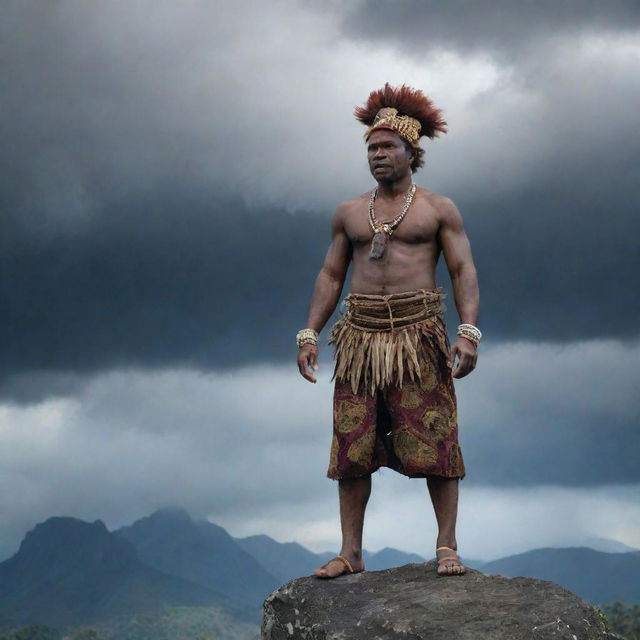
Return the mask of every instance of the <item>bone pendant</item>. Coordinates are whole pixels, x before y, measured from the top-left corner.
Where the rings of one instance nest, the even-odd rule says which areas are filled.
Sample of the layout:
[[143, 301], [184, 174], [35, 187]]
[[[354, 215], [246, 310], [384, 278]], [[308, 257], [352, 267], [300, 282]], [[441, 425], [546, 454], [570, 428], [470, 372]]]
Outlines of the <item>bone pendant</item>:
[[370, 258], [375, 260], [379, 259], [383, 256], [388, 240], [388, 235], [383, 232], [377, 232], [374, 236], [372, 241], [370, 253]]

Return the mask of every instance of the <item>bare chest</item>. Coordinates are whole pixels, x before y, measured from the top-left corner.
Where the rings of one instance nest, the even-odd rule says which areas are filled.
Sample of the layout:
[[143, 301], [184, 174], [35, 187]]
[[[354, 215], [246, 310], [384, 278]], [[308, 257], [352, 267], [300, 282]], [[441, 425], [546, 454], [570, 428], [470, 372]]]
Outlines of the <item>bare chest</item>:
[[[400, 224], [392, 233], [393, 241], [413, 245], [432, 243], [436, 241], [439, 227], [437, 213], [433, 207], [423, 202], [414, 202]], [[373, 237], [373, 231], [369, 223], [368, 208], [365, 203], [364, 206], [354, 209], [346, 222], [345, 229], [348, 237], [353, 246], [369, 245]], [[375, 217], [381, 223], [390, 222], [399, 212], [388, 207], [376, 206], [375, 211]]]

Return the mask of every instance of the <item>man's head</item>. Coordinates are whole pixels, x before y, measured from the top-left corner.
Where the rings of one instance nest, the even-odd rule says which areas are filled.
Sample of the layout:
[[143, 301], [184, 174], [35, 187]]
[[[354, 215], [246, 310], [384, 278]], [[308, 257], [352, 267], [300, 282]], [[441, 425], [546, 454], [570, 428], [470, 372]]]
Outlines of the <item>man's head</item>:
[[414, 166], [416, 158], [416, 149], [393, 130], [381, 128], [372, 132], [368, 138], [367, 143], [368, 162], [371, 173], [378, 182], [394, 182], [405, 176], [410, 172], [415, 172]]
[[423, 92], [403, 85], [396, 88], [386, 83], [384, 88], [371, 93], [364, 107], [357, 107], [355, 111], [356, 118], [368, 126], [365, 136], [368, 146], [375, 132], [388, 131], [395, 134], [403, 143], [412, 156], [411, 171], [415, 172], [423, 163], [424, 150], [419, 146], [419, 138], [424, 135], [432, 139], [442, 132], [446, 132], [446, 123], [442, 118], [441, 112]]

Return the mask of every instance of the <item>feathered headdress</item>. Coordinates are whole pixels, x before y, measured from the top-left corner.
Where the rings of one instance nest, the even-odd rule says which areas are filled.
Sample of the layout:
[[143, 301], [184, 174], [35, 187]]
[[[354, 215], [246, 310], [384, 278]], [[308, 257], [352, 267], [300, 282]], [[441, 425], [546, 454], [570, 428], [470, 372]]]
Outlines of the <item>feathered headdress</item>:
[[441, 110], [436, 108], [433, 103], [423, 92], [404, 85], [397, 87], [393, 87], [386, 83], [384, 88], [371, 92], [364, 107], [356, 107], [354, 114], [359, 121], [368, 126], [365, 136], [366, 140], [374, 130], [382, 128], [393, 130], [417, 148], [420, 136], [426, 136], [432, 139], [442, 133], [446, 133], [447, 129]]

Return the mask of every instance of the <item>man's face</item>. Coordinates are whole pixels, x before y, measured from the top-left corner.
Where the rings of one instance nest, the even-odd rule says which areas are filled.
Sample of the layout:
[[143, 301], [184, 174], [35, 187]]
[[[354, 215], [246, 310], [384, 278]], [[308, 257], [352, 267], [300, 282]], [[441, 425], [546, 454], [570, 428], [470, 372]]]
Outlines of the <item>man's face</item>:
[[411, 165], [413, 158], [413, 154], [407, 147], [401, 137], [393, 131], [385, 129], [378, 129], [372, 133], [367, 142], [369, 168], [374, 178], [380, 182], [392, 182], [402, 178], [411, 172]]

